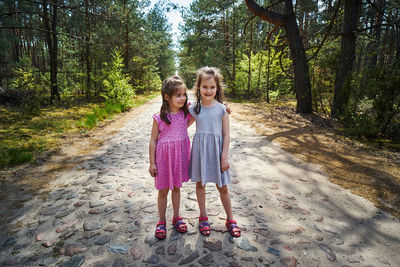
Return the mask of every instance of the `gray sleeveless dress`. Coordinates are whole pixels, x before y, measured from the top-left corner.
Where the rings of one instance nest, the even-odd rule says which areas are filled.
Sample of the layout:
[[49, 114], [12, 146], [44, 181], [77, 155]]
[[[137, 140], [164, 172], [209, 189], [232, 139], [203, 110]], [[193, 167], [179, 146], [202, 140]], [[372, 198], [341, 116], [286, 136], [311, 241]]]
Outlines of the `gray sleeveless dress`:
[[232, 182], [229, 171], [221, 172], [220, 165], [220, 159], [222, 152], [223, 145], [222, 124], [222, 119], [226, 111], [226, 107], [222, 104], [218, 102], [217, 104], [211, 107], [206, 107], [202, 106], [199, 115], [194, 112], [195, 105], [190, 105], [189, 110], [190, 114], [195, 118], [196, 124], [196, 132], [194, 136], [192, 144], [191, 157], [189, 171], [189, 176], [193, 182], [202, 182], [203, 185], [209, 182], [216, 183], [219, 188]]

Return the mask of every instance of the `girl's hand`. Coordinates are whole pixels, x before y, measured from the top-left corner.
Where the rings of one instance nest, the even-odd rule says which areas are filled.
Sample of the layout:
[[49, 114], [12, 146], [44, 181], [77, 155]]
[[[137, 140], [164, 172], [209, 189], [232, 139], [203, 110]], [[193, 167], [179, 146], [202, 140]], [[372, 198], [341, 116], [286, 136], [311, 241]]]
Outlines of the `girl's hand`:
[[230, 107], [225, 103], [226, 104], [224, 104], [226, 108], [226, 112], [230, 115], [232, 111]]
[[227, 159], [221, 158], [221, 171], [224, 172], [230, 168], [230, 167], [229, 163]]
[[153, 177], [155, 177], [157, 174], [157, 168], [155, 164], [150, 164], [149, 171], [150, 175]]

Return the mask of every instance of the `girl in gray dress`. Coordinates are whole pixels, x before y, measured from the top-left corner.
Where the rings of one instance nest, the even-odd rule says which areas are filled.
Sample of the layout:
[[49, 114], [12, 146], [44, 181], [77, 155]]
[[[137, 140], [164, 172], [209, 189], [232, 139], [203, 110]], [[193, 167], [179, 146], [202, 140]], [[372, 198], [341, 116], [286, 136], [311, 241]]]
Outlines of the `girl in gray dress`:
[[189, 111], [196, 122], [196, 132], [193, 139], [189, 171], [189, 175], [192, 181], [196, 182], [196, 191], [197, 199], [200, 211], [199, 222], [199, 229], [201, 234], [208, 236], [211, 231], [206, 212], [206, 207], [205, 184], [209, 182], [215, 183], [220, 194], [221, 200], [227, 216], [226, 226], [232, 236], [237, 237], [241, 236], [241, 231], [233, 219], [231, 202], [229, 192], [227, 186], [231, 181], [229, 170], [228, 153], [230, 139], [229, 126], [229, 116], [224, 105], [222, 103], [224, 97], [222, 76], [218, 69], [210, 67], [204, 67], [198, 70], [196, 85], [195, 83], [197, 102], [189, 107]]

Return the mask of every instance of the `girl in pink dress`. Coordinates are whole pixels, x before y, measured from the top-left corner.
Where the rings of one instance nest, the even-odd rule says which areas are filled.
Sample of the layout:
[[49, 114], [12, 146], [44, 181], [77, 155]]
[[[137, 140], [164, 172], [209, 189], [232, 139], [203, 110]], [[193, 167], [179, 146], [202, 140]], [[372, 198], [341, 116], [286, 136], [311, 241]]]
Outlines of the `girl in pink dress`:
[[187, 227], [183, 219], [179, 214], [180, 202], [180, 188], [183, 182], [187, 182], [189, 179], [190, 142], [188, 136], [187, 127], [193, 123], [193, 119], [190, 114], [187, 107], [187, 100], [186, 87], [183, 81], [177, 75], [164, 80], [161, 91], [162, 97], [162, 105], [159, 113], [153, 115], [153, 123], [149, 147], [149, 156], [150, 164], [149, 171], [151, 176], [155, 177], [155, 186], [158, 191], [158, 199], [159, 221], [156, 226], [155, 236], [160, 239], [165, 239], [167, 234], [166, 223], [166, 217], [167, 197], [170, 189], [172, 191], [171, 195], [173, 210], [173, 218], [172, 223], [177, 231], [183, 233], [187, 231]]

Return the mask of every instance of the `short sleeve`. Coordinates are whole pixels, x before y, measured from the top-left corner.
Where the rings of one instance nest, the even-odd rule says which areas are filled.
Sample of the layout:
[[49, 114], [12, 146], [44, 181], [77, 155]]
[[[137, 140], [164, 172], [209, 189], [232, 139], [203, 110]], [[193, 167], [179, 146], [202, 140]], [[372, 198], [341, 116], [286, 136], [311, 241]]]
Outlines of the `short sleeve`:
[[194, 111], [195, 105], [193, 104], [189, 106], [189, 111], [190, 115], [194, 118], [197, 118], [198, 113], [197, 115]]
[[158, 126], [158, 129], [161, 131], [163, 127], [163, 124], [159, 113], [157, 113], [152, 116], [153, 118], [156, 122]]
[[191, 116], [190, 112], [186, 115], [185, 120], [188, 121], [192, 118], [192, 114]]

